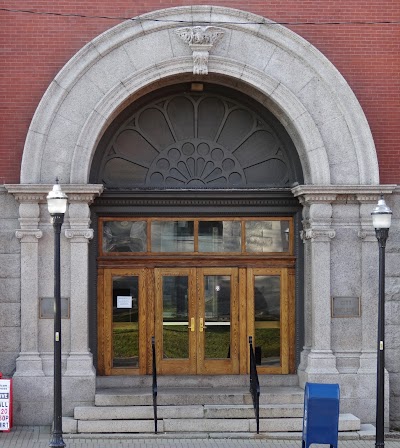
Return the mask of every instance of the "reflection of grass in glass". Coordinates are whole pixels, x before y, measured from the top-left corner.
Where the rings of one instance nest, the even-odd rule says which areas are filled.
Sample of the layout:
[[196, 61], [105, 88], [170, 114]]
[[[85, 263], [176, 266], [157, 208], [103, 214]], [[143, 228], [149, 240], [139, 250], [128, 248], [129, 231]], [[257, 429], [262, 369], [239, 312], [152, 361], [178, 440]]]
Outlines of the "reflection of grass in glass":
[[[134, 357], [139, 355], [139, 347], [137, 323], [124, 323], [114, 327], [113, 332], [113, 346], [114, 358], [127, 358]], [[175, 359], [188, 359], [188, 329], [184, 326], [168, 326], [164, 328], [164, 357]], [[230, 327], [210, 327], [206, 330], [206, 359], [225, 359], [228, 357], [230, 340]], [[280, 329], [255, 329], [255, 346], [260, 346], [263, 359], [271, 357], [280, 357]]]
[[186, 325], [180, 326], [172, 326], [168, 325], [163, 327], [163, 358], [166, 359], [170, 358], [175, 359], [186, 359], [189, 357], [188, 336], [188, 330]]
[[205, 359], [225, 359], [230, 357], [229, 353], [230, 351], [230, 326], [210, 326], [206, 329], [205, 340]]
[[139, 352], [139, 348], [138, 333], [137, 323], [127, 324], [122, 325], [114, 326], [113, 331], [113, 350], [114, 358], [126, 358], [131, 357], [138, 356]]
[[255, 329], [255, 340], [254, 345], [261, 348], [262, 358], [275, 357], [280, 357], [280, 329], [261, 329]]
[[138, 310], [132, 310], [130, 309], [126, 311], [120, 310], [122, 309], [116, 309], [118, 310], [114, 310], [113, 317], [113, 321], [116, 322], [138, 323]]
[[[169, 325], [164, 327], [164, 337], [163, 347], [164, 351], [163, 355], [165, 359], [186, 359], [189, 357], [188, 346], [188, 331], [186, 326], [171, 326]], [[230, 339], [230, 327], [211, 327], [206, 330], [206, 359], [226, 359], [229, 353]]]

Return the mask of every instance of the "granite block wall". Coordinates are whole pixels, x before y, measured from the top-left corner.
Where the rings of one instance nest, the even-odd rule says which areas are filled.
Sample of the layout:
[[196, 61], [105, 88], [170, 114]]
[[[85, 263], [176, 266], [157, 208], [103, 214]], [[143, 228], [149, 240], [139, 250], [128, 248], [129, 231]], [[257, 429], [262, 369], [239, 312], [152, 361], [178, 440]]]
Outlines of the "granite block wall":
[[7, 193], [4, 187], [0, 185], [0, 300], [0, 370], [4, 377], [10, 377], [15, 370], [16, 364], [16, 359], [20, 350], [20, 243], [15, 237], [15, 230], [19, 227], [18, 216], [18, 205], [13, 196]]
[[390, 393], [389, 397], [390, 409], [390, 424], [392, 428], [400, 429], [400, 188], [398, 187], [395, 192], [387, 201], [393, 212], [392, 223], [389, 233], [386, 250], [386, 285], [385, 304], [386, 322], [385, 343], [386, 347], [385, 351], [386, 355], [385, 365], [389, 373], [390, 383]]

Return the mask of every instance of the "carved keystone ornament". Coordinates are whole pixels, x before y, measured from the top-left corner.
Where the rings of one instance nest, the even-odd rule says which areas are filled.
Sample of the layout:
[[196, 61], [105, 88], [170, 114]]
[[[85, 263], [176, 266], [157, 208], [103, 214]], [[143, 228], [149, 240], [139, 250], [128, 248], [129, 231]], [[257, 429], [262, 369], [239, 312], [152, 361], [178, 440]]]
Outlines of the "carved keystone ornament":
[[217, 41], [224, 35], [225, 31], [221, 28], [213, 26], [195, 26], [193, 27], [186, 27], [177, 29], [175, 32], [184, 42], [188, 44], [192, 51], [193, 61], [193, 74], [198, 75], [204, 75], [208, 74], [208, 64], [209, 52]]

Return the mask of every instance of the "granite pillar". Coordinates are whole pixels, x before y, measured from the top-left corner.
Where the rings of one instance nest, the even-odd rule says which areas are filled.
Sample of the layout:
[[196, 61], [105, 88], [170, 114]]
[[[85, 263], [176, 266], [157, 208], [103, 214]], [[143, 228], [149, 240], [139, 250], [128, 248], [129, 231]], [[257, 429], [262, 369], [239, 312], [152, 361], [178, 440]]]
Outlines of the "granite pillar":
[[44, 376], [42, 365], [42, 361], [39, 354], [38, 337], [39, 301], [38, 243], [42, 235], [42, 231], [38, 229], [39, 217], [39, 201], [42, 197], [33, 194], [17, 198], [20, 200], [19, 215], [20, 229], [16, 231], [16, 237], [20, 240], [21, 246], [21, 350], [19, 356], [16, 361], [16, 371], [15, 376]]

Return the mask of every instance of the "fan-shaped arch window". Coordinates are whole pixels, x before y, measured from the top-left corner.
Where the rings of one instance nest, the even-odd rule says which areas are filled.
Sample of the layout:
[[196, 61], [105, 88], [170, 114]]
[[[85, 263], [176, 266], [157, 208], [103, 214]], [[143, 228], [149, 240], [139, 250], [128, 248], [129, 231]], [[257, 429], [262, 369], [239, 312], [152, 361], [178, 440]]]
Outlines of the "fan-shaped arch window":
[[152, 188], [157, 189], [175, 188], [182, 189], [232, 189], [278, 187], [289, 187], [294, 181], [301, 182], [301, 171], [299, 159], [294, 146], [283, 127], [274, 116], [258, 105], [253, 108], [249, 99], [241, 101], [242, 95], [236, 92], [221, 89], [217, 92], [215, 86], [200, 93], [185, 91], [170, 93], [149, 101], [142, 100], [138, 106], [134, 104], [118, 117], [102, 139], [92, 168], [91, 181], [104, 183], [106, 189]]

